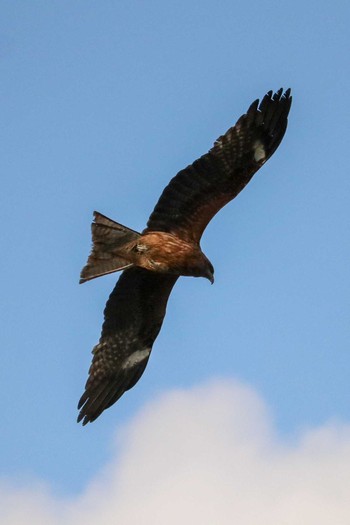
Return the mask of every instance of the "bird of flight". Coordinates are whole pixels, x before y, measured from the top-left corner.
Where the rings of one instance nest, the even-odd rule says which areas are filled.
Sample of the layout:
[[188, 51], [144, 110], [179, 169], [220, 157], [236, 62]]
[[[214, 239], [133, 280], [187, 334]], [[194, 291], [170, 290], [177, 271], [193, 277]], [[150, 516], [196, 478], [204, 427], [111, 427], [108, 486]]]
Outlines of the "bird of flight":
[[162, 326], [170, 293], [179, 276], [205, 277], [214, 283], [214, 267], [200, 249], [200, 240], [204, 230], [215, 214], [244, 188], [258, 169], [270, 158], [279, 145], [285, 133], [292, 99], [289, 88], [285, 92], [281, 89], [274, 93], [270, 90], [260, 102], [256, 100], [234, 126], [216, 141], [211, 150], [175, 176], [164, 190], [148, 221], [146, 229], [140, 234], [94, 211], [92, 227], [92, 250], [87, 262], [81, 273], [80, 283], [117, 271], [123, 271], [106, 304], [101, 338], [93, 350], [93, 357], [85, 390], [78, 404], [79, 413], [78, 422], [82, 421], [84, 425], [95, 420], [103, 411], [115, 403], [124, 393], [135, 385], [142, 375], [149, 359], [153, 344]]

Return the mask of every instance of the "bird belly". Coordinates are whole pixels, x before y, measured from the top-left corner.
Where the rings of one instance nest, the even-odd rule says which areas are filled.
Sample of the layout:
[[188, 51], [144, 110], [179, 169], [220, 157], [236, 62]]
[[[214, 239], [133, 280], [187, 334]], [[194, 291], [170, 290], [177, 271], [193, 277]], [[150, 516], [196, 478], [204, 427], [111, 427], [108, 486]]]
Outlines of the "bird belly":
[[201, 261], [202, 253], [199, 246], [185, 241], [173, 235], [162, 232], [152, 232], [146, 234], [140, 238], [137, 244], [139, 257], [137, 264], [147, 269], [163, 273], [170, 273], [180, 275], [194, 275], [192, 268], [196, 266], [198, 261]]

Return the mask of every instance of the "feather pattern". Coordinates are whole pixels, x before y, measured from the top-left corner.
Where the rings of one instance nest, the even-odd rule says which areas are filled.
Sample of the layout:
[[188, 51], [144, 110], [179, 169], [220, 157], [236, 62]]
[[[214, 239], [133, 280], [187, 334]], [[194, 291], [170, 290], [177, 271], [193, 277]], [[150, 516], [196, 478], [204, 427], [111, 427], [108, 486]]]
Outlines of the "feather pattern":
[[115, 402], [127, 390], [133, 387], [141, 376], [147, 364], [152, 347], [162, 325], [169, 295], [178, 277], [166, 274], [160, 274], [140, 268], [130, 268], [123, 272], [108, 300], [104, 313], [104, 321], [100, 340], [93, 350], [93, 358], [84, 392], [77, 407], [81, 410], [77, 421], [83, 420], [83, 424], [96, 419], [101, 412]]
[[130, 267], [132, 263], [129, 259], [122, 256], [126, 254], [124, 247], [133, 240], [137, 240], [140, 236], [140, 234], [122, 225], [95, 211], [94, 214], [94, 220], [91, 226], [93, 246], [86, 265], [81, 271], [80, 280], [80, 284], [97, 277]]
[[184, 239], [199, 242], [204, 229], [215, 214], [244, 188], [258, 169], [269, 159], [280, 143], [286, 130], [288, 114], [292, 100], [289, 89], [284, 93], [282, 88], [274, 94], [269, 91], [259, 104], [259, 100], [255, 101], [248, 110], [227, 133], [218, 138], [211, 150], [175, 176], [164, 190], [150, 217], [144, 232], [153, 231], [170, 232]]

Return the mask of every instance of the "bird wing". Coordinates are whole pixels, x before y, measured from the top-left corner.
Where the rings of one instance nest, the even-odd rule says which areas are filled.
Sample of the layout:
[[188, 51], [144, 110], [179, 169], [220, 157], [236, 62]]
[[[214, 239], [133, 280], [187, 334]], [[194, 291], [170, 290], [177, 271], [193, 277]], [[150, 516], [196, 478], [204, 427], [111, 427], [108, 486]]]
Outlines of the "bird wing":
[[123, 394], [127, 390], [133, 387], [140, 378], [147, 364], [153, 344], [161, 328], [166, 311], [167, 302], [171, 291], [178, 277], [175, 275], [159, 274], [140, 268], [129, 268], [122, 273], [106, 305], [101, 337], [99, 343], [93, 348], [93, 358], [84, 392], [78, 404], [79, 413], [78, 422], [83, 420], [83, 425], [94, 420], [107, 408], [116, 402]]
[[164, 190], [148, 221], [147, 226], [143, 233], [151, 231], [159, 231], [171, 233], [187, 241], [198, 242], [205, 228], [214, 215], [243, 189], [255, 173], [271, 156], [280, 144], [286, 130], [288, 115], [292, 99], [289, 88], [285, 93], [281, 89], [275, 93], [268, 92], [259, 105], [259, 100], [254, 101], [248, 110], [226, 134], [218, 138], [211, 150], [175, 176]]

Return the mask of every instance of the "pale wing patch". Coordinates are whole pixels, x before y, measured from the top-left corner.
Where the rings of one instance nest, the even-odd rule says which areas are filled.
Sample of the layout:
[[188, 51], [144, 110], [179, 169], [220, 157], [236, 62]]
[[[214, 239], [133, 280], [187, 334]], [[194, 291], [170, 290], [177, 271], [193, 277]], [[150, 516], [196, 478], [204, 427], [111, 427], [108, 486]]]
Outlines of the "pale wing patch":
[[123, 369], [130, 368], [131, 368], [137, 365], [143, 361], [144, 359], [148, 358], [151, 350], [150, 348], [146, 348], [142, 350], [138, 350], [133, 353], [123, 362], [122, 367]]
[[266, 159], [266, 153], [263, 145], [260, 141], [256, 141], [254, 145], [254, 159], [257, 163]]

